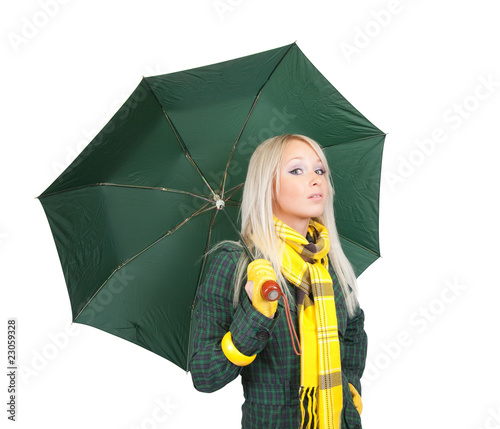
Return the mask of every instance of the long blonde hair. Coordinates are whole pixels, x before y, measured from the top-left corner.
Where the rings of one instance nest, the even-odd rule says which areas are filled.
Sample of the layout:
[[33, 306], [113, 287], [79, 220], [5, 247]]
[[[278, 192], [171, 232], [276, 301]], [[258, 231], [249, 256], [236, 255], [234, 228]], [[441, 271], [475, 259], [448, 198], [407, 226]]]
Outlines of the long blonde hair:
[[[241, 222], [241, 234], [246, 244], [255, 258], [264, 258], [270, 261], [278, 277], [278, 282], [290, 301], [294, 302], [281, 271], [281, 254], [282, 244], [275, 232], [272, 207], [274, 195], [279, 195], [279, 181], [277, 177], [281, 165], [284, 152], [287, 145], [292, 139], [298, 139], [308, 143], [317, 154], [324, 167], [328, 185], [328, 194], [324, 212], [321, 216], [312, 219], [322, 224], [328, 229], [330, 240], [329, 258], [332, 264], [344, 294], [349, 315], [353, 315], [358, 305], [357, 295], [358, 291], [356, 279], [352, 266], [346, 257], [341, 246], [335, 222], [333, 202], [334, 190], [330, 172], [326, 158], [321, 148], [317, 142], [306, 136], [293, 134], [286, 134], [267, 139], [256, 148], [250, 160], [246, 180], [244, 185], [242, 202], [240, 210]], [[238, 304], [241, 287], [249, 260], [245, 252], [242, 252], [234, 277], [235, 282], [234, 305]]]

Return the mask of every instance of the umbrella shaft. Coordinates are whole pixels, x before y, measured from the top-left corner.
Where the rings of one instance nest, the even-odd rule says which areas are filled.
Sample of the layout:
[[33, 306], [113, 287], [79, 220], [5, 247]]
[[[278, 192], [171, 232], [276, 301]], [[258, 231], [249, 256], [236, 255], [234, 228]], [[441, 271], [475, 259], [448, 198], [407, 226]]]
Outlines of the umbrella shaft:
[[236, 232], [240, 238], [240, 241], [244, 248], [251, 261], [255, 260], [252, 254], [246, 244], [242, 236], [241, 237], [241, 233], [229, 215], [226, 211], [224, 207], [221, 207], [220, 211], [223, 211], [233, 228]]

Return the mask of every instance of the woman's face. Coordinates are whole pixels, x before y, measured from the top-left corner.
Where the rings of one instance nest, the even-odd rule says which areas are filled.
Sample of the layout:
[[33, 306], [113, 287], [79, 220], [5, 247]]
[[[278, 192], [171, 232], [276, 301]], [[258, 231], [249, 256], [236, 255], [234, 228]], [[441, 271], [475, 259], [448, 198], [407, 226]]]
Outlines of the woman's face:
[[297, 231], [305, 234], [310, 219], [322, 215], [324, 210], [328, 189], [324, 166], [316, 153], [308, 143], [298, 139], [291, 139], [285, 149], [281, 166], [277, 178], [279, 182], [279, 192], [273, 202], [273, 214], [283, 222]]

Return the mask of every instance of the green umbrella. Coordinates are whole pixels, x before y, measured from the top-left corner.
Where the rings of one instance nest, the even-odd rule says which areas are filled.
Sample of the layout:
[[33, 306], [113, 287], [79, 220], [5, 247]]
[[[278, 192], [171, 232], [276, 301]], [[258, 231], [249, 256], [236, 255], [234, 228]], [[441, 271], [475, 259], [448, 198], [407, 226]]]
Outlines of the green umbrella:
[[335, 212], [343, 249], [358, 275], [379, 257], [378, 216], [381, 161], [385, 134], [358, 112], [317, 70], [295, 44], [220, 63], [180, 72], [143, 78], [134, 92], [102, 130], [63, 173], [38, 197], [45, 211], [56, 245], [68, 289], [74, 322], [90, 325], [130, 341], [164, 357], [184, 369], [188, 369], [188, 354], [191, 314], [197, 289], [206, 267], [204, 254], [211, 245], [224, 239], [239, 239], [231, 223], [219, 210], [224, 202], [226, 214], [236, 222], [249, 158], [257, 145], [266, 138], [283, 133], [304, 134], [316, 140], [323, 146], [331, 168], [336, 191]]

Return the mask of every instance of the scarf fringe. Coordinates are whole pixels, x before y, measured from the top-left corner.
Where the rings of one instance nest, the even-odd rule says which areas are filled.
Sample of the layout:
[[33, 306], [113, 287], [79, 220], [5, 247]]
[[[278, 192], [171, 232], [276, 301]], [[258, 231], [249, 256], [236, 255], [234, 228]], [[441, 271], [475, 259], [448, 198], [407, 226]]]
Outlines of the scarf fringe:
[[300, 393], [300, 397], [301, 411], [302, 419], [300, 429], [316, 429], [319, 427], [318, 423], [317, 408], [318, 396], [317, 387], [301, 387]]

